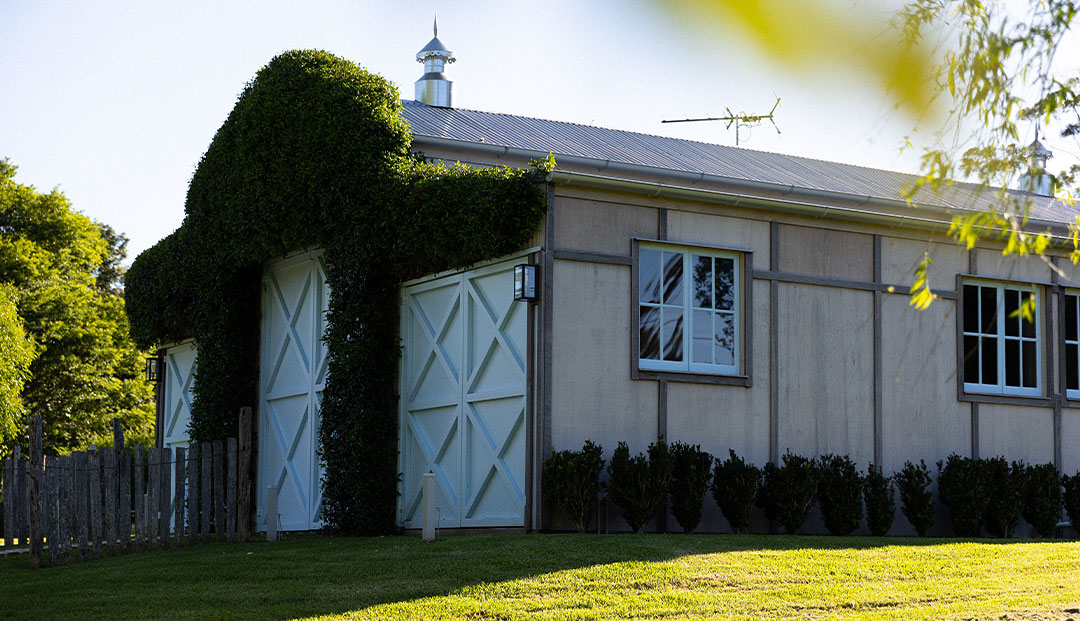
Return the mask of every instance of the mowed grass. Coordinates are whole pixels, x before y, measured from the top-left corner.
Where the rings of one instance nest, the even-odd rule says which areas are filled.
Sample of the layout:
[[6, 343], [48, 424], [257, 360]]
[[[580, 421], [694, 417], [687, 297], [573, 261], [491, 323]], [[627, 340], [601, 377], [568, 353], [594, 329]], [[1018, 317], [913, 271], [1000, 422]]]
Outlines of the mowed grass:
[[25, 555], [0, 557], [0, 619], [43, 618], [275, 618], [376, 619], [399, 618], [538, 619], [675, 618], [815, 619], [819, 618], [918, 619], [1051, 619], [1080, 617], [1080, 542], [967, 542], [898, 538], [704, 535], [503, 535], [446, 537], [427, 545], [413, 537], [333, 538], [294, 535], [279, 543], [219, 544], [101, 560], [64, 567], [29, 571]]

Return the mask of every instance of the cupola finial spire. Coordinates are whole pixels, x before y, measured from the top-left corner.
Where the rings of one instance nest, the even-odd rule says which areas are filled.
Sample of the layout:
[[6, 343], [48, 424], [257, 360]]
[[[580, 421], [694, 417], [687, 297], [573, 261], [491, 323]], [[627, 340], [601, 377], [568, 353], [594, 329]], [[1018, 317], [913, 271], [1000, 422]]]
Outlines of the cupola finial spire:
[[424, 64], [424, 74], [415, 83], [414, 99], [428, 105], [440, 107], [451, 107], [451, 89], [452, 83], [444, 74], [445, 65], [456, 61], [453, 52], [446, 48], [438, 38], [437, 13], [433, 23], [434, 37], [416, 56], [417, 61]]

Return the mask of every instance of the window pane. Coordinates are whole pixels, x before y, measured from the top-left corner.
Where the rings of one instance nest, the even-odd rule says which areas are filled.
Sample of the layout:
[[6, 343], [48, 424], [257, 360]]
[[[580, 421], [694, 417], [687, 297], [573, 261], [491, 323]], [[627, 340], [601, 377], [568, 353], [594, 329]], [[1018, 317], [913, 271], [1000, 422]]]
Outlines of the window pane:
[[982, 363], [981, 369], [982, 375], [980, 383], [985, 384], [994, 385], [998, 383], [997, 362], [997, 339], [993, 338], [981, 337], [981, 343], [980, 344]]
[[997, 302], [997, 293], [996, 289], [988, 287], [980, 287], [981, 311], [981, 325], [984, 333], [991, 334], [997, 334], [997, 310], [996, 306]]
[[964, 361], [963, 365], [964, 371], [964, 382], [978, 383], [980, 379], [979, 376], [979, 354], [978, 347], [979, 337], [975, 336], [964, 336]]
[[1010, 339], [1005, 341], [1005, 385], [1010, 386], [1020, 386], [1020, 341]]
[[1023, 359], [1022, 361], [1023, 377], [1022, 386], [1029, 388], [1035, 388], [1037, 385], [1037, 349], [1035, 341], [1023, 341], [1022, 346]]
[[1080, 373], [1078, 373], [1078, 347], [1074, 344], [1066, 345], [1066, 375], [1067, 389], [1074, 390], [1080, 389]]
[[1020, 307], [1020, 292], [1015, 290], [1007, 289], [1004, 292], [1004, 312], [1005, 334], [1008, 336], [1018, 336], [1020, 319], [1019, 313]]
[[1035, 338], [1036, 334], [1034, 321], [1037, 310], [1033, 303], [1035, 293], [1028, 292], [1024, 295], [1024, 299], [1030, 307], [1032, 311], [1032, 317], [1029, 319], [1022, 319], [1022, 330], [1023, 336], [1030, 338]]
[[716, 364], [725, 365], [734, 365], [734, 315], [729, 313], [716, 313], [715, 342], [714, 354]]
[[683, 361], [683, 313], [681, 309], [663, 308], [663, 359], [669, 361]]
[[642, 248], [639, 253], [639, 301], [645, 303], [660, 303], [660, 252]]
[[1072, 341], [1076, 341], [1078, 330], [1077, 320], [1078, 316], [1077, 309], [1077, 303], [1080, 297], [1072, 295], [1066, 295], [1065, 298], [1064, 308], [1066, 320], [1065, 325], [1065, 331], [1066, 339]]
[[682, 290], [683, 268], [683, 255], [680, 253], [669, 253], [665, 252], [663, 255], [663, 270], [664, 274], [663, 279], [663, 300], [665, 304], [675, 304], [684, 305]]
[[713, 338], [712, 311], [693, 310], [693, 324], [692, 331], [693, 335], [692, 356], [692, 361], [696, 363], [704, 363], [709, 364], [713, 363], [712, 356], [711, 346]]
[[734, 299], [735, 295], [734, 286], [734, 260], [727, 258], [715, 258], [715, 274], [716, 308], [724, 310], [734, 310]]
[[695, 255], [693, 258], [693, 280], [694, 306], [702, 308], [712, 308], [712, 257], [700, 256]]
[[640, 358], [644, 359], [659, 360], [660, 356], [660, 308], [641, 306], [639, 317], [639, 338]]
[[971, 285], [964, 285], [963, 290], [964, 321], [963, 326], [963, 331], [973, 333], [979, 331], [978, 310], [978, 287]]

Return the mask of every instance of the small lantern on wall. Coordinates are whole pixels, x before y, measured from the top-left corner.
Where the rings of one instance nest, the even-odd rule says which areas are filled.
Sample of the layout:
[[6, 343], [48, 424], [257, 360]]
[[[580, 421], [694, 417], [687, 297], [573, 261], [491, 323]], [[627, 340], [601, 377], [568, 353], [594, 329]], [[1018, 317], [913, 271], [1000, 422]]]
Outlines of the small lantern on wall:
[[520, 264], [515, 266], [514, 271], [514, 301], [521, 301], [536, 302], [538, 298], [537, 266], [529, 264]]
[[155, 383], [159, 381], [162, 375], [163, 358], [159, 357], [150, 357], [145, 359], [145, 380], [148, 382]]

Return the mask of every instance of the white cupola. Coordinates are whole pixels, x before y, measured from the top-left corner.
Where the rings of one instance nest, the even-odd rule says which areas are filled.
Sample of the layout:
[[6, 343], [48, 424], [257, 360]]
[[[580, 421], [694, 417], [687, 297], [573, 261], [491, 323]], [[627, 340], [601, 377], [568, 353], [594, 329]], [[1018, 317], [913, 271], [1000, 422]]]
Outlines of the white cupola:
[[1052, 178], [1047, 171], [1047, 161], [1054, 155], [1038, 139], [1036, 134], [1036, 139], [1029, 147], [1031, 154], [1031, 168], [1020, 179], [1020, 189], [1029, 193], [1042, 196], [1053, 196]]
[[437, 17], [433, 28], [435, 37], [416, 55], [417, 61], [424, 64], [424, 74], [415, 83], [415, 100], [431, 106], [451, 108], [451, 92], [452, 82], [445, 77], [444, 70], [446, 64], [452, 63], [456, 60], [452, 51], [448, 50], [437, 37]]

